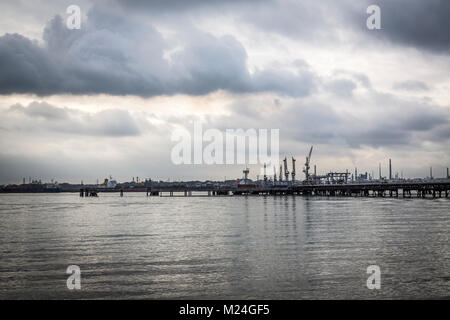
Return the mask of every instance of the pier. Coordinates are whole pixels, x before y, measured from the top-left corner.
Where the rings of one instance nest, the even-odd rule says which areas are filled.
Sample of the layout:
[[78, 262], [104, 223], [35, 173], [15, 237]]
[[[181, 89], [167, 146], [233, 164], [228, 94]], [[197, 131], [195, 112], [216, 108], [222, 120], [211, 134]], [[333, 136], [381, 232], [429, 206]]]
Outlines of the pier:
[[328, 184], [314, 185], [292, 184], [285, 187], [269, 186], [243, 187], [240, 186], [232, 187], [221, 186], [217, 187], [187, 187], [179, 186], [146, 188], [147, 196], [170, 196], [168, 197], [181, 196], [187, 197], [196, 196], [228, 196], [251, 195], [295, 195], [333, 197], [372, 197], [433, 198], [448, 198], [450, 193], [450, 182], [446, 182], [384, 183], [356, 184]]

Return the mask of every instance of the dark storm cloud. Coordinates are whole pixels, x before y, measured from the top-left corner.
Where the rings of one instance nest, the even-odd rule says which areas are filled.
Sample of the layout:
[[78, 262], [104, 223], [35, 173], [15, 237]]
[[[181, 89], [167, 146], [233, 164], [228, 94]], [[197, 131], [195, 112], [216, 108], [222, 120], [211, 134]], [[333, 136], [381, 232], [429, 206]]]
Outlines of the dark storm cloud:
[[308, 95], [314, 88], [313, 75], [306, 70], [300, 70], [296, 73], [267, 70], [263, 70], [252, 76], [247, 69], [247, 54], [243, 46], [232, 36], [215, 37], [200, 31], [191, 26], [185, 26], [190, 32], [183, 32], [183, 48], [172, 54], [169, 61], [164, 55], [171, 48], [158, 31], [151, 25], [142, 24], [117, 13], [106, 10], [102, 7], [94, 7], [88, 14], [89, 18], [81, 30], [69, 30], [59, 15], [49, 22], [44, 31], [44, 47], [20, 35], [15, 34], [0, 36], [0, 69], [5, 71], [0, 74], [0, 94], [23, 93], [34, 93], [40, 95], [63, 94], [94, 94], [103, 93], [115, 95], [132, 95], [147, 96], [180, 94], [202, 95], [218, 90], [227, 90], [233, 92], [252, 92], [271, 91], [294, 96]]
[[[259, 30], [277, 33], [290, 38], [304, 40], [310, 43], [333, 44], [344, 40], [363, 45], [365, 41], [381, 40], [380, 46], [384, 47], [383, 41], [387, 40], [393, 44], [412, 47], [439, 53], [449, 53], [450, 47], [450, 2], [446, 0], [365, 0], [361, 1], [343, 0], [338, 1], [332, 0], [306, 0], [300, 1], [278, 0], [272, 1], [253, 2], [246, 7], [242, 6], [237, 11], [235, 7], [227, 11], [246, 23], [255, 26]], [[378, 5], [381, 10], [381, 30], [372, 31], [367, 29], [366, 21], [369, 16], [366, 11], [370, 5]], [[207, 4], [200, 6], [201, 0], [191, 9], [205, 8]], [[176, 11], [176, 6], [167, 4], [166, 10]], [[233, 3], [245, 3], [247, 1]]]
[[33, 101], [27, 107], [17, 104], [10, 107], [0, 122], [3, 128], [8, 131], [13, 130], [33, 132], [55, 132], [68, 134], [117, 137], [124, 136], [135, 136], [140, 135], [140, 130], [138, 125], [128, 111], [113, 109], [109, 109], [94, 113], [88, 113], [73, 109], [57, 107], [44, 102], [39, 102]]
[[425, 1], [417, 0], [413, 1], [409, 0], [404, 0], [390, 1], [384, 0], [380, 2], [383, 12], [383, 28], [391, 40], [400, 42], [411, 46], [420, 47], [435, 51], [448, 51], [450, 48], [450, 2], [447, 0], [429, 0]]
[[131, 0], [118, 0], [118, 2], [124, 7], [140, 10], [144, 9], [149, 10], [161, 12], [161, 11], [166, 12], [193, 10], [204, 8], [217, 10], [218, 7], [228, 6], [230, 5], [234, 6], [238, 5], [247, 4], [257, 5], [265, 2], [269, 2], [272, 0]]
[[6, 94], [14, 92], [21, 93], [29, 92], [32, 87], [32, 92], [39, 94], [47, 94], [51, 92], [56, 88], [60, 86], [61, 76], [55, 65], [49, 58], [46, 51], [40, 48], [37, 44], [22, 36], [17, 34], [8, 34], [0, 37], [0, 94]]
[[[449, 53], [450, 47], [450, 2], [447, 0], [392, 0], [366, 0], [358, 2], [353, 6], [349, 7], [349, 18], [353, 21], [354, 27], [361, 32], [363, 36], [374, 37], [384, 40], [387, 40], [394, 44], [403, 45], [438, 53]], [[381, 12], [381, 30], [371, 31], [367, 30], [365, 23], [368, 16], [365, 11], [368, 6], [373, 4], [379, 5]]]

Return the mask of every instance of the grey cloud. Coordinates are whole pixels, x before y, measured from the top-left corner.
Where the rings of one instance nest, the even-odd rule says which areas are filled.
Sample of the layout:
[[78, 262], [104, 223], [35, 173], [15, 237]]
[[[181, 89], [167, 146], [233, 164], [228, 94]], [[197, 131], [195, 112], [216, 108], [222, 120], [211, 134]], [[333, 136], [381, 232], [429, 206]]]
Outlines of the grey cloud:
[[19, 104], [11, 106], [5, 116], [0, 122], [6, 130], [11, 130], [45, 132], [46, 131], [67, 134], [102, 136], [135, 136], [140, 135], [140, 130], [138, 125], [128, 111], [113, 109], [109, 109], [94, 113], [88, 113], [73, 109], [57, 107], [44, 102], [39, 102], [33, 101], [26, 107]]
[[347, 79], [338, 79], [330, 81], [329, 82], [325, 84], [326, 89], [337, 95], [345, 97], [351, 97], [353, 94], [353, 90], [357, 89], [357, 85], [352, 81]]
[[395, 127], [387, 126], [383, 124], [378, 127], [374, 127], [366, 129], [359, 128], [353, 132], [347, 132], [345, 135], [345, 139], [352, 148], [359, 148], [364, 145], [379, 148], [379, 147], [400, 146], [404, 146], [409, 144], [411, 139], [412, 133], [407, 131], [402, 130]]
[[333, 72], [331, 76], [327, 78], [321, 79], [320, 83], [325, 91], [333, 93], [333, 94], [342, 98], [352, 98], [354, 90], [360, 87], [364, 88], [370, 91], [372, 90], [371, 82], [368, 76], [363, 73], [342, 69], [338, 69]]
[[[381, 40], [378, 44], [384, 48], [386, 40], [395, 45], [409, 46], [434, 52], [448, 54], [450, 47], [450, 2], [446, 0], [371, 0], [357, 1], [343, 0], [339, 1], [329, 0], [316, 1], [312, 0], [297, 1], [283, 0], [253, 3], [246, 8], [233, 11], [243, 22], [254, 26], [259, 30], [277, 33], [290, 38], [325, 45], [351, 41], [362, 46], [366, 41]], [[367, 29], [366, 22], [368, 15], [366, 11], [370, 5], [378, 5], [381, 9], [381, 22], [382, 30], [371, 31]]]
[[253, 25], [262, 30], [281, 34], [290, 38], [306, 40], [312, 42], [318, 42], [325, 43], [337, 40], [338, 36], [335, 32], [343, 16], [342, 7], [346, 5], [340, 2], [332, 1], [318, 1], [310, 0], [300, 1], [280, 0], [260, 3], [240, 13], [241, 20]]
[[[395, 45], [407, 46], [436, 53], [448, 54], [450, 49], [450, 2], [446, 0], [374, 0], [354, 1], [346, 0], [336, 1], [330, 0], [314, 1], [310, 0], [300, 1], [279, 0], [258, 5], [242, 14], [242, 20], [254, 25], [260, 29], [277, 33], [290, 38], [305, 40], [309, 42], [318, 42], [324, 45], [339, 42], [346, 42], [350, 40], [354, 43], [362, 45], [367, 41], [382, 40], [377, 44], [384, 48], [386, 40]], [[366, 11], [370, 5], [378, 5], [381, 10], [381, 30], [367, 30], [366, 21], [369, 16]]]
[[254, 91], [273, 91], [295, 97], [307, 96], [314, 92], [316, 88], [318, 80], [314, 74], [305, 70], [300, 71], [296, 74], [288, 71], [281, 72], [277, 70], [269, 70], [257, 71], [253, 76]]
[[450, 124], [449, 126], [445, 126], [440, 128], [435, 131], [434, 137], [437, 137], [438, 141], [450, 140]]
[[450, 114], [447, 109], [443, 109], [434, 107], [423, 108], [422, 107], [418, 107], [407, 110], [401, 117], [400, 123], [401, 127], [407, 130], [418, 131], [427, 131], [432, 129], [440, 125], [445, 125], [449, 126], [450, 122]]
[[[259, 128], [280, 128], [281, 140], [288, 140], [310, 144], [319, 144], [349, 146], [356, 149], [365, 147], [384, 148], [403, 148], [411, 146], [420, 146], [426, 142], [437, 143], [443, 143], [449, 141], [450, 115], [450, 109], [413, 101], [403, 100], [390, 95], [383, 94], [373, 91], [363, 92], [364, 98], [359, 96], [354, 100], [346, 101], [347, 107], [345, 111], [336, 107], [331, 103], [322, 101], [314, 97], [286, 102], [279, 106], [274, 106], [272, 101], [244, 101], [234, 103], [229, 107], [233, 114], [216, 119], [209, 125], [213, 127], [226, 128], [240, 127], [245, 128], [255, 128], [255, 118]], [[361, 108], [370, 108], [370, 113], [362, 113], [357, 111]], [[372, 104], [364, 105], [365, 98], [369, 98]]]
[[423, 1], [419, 0], [411, 1], [402, 0], [392, 1], [382, 0], [380, 4], [383, 14], [383, 29], [389, 38], [395, 42], [397, 41], [411, 46], [420, 47], [436, 51], [448, 51], [450, 48], [450, 2], [446, 0], [431, 0]]
[[251, 90], [251, 79], [246, 66], [247, 53], [242, 45], [231, 36], [225, 36], [221, 38], [216, 38], [211, 35], [207, 35], [199, 34], [189, 43], [185, 50], [174, 55], [174, 73], [182, 75], [183, 78], [177, 84], [177, 90], [187, 92], [193, 94], [205, 94], [221, 88], [236, 92], [245, 92]]
[[339, 69], [334, 71], [334, 76], [346, 76], [351, 78], [357, 82], [364, 87], [369, 89], [372, 87], [370, 79], [366, 74], [359, 72], [350, 71], [350, 70]]
[[0, 38], [0, 69], [2, 70], [0, 74], [0, 94], [6, 94], [14, 92], [19, 93], [28, 93], [32, 87], [32, 91], [38, 94], [48, 94], [60, 85], [62, 78], [55, 65], [49, 58], [44, 50], [40, 48], [37, 44], [24, 37], [17, 34], [8, 34]]
[[55, 107], [45, 102], [31, 102], [28, 107], [24, 107], [19, 104], [14, 105], [9, 108], [9, 111], [16, 112], [21, 112], [31, 117], [39, 117], [43, 118], [47, 120], [60, 120], [67, 119], [69, 116], [67, 109]]
[[[423, 49], [431, 52], [448, 54], [450, 49], [450, 21], [448, 18], [450, 15], [450, 2], [446, 0], [398, 0], [394, 1], [390, 0], [366, 0], [356, 2], [353, 6], [347, 7], [350, 9], [347, 14], [349, 19], [352, 23], [354, 28], [360, 32], [361, 36], [375, 39], [388, 40], [393, 44], [413, 47], [421, 50]], [[373, 4], [378, 5], [381, 10], [381, 30], [370, 31], [366, 29], [365, 22], [368, 16], [365, 11], [368, 6]]]
[[81, 30], [67, 30], [61, 17], [57, 16], [48, 23], [45, 29], [43, 38], [45, 43], [43, 47], [18, 34], [0, 36], [0, 68], [5, 71], [0, 74], [0, 94], [23, 93], [34, 93], [42, 96], [54, 94], [94, 94], [103, 93], [115, 95], [132, 95], [147, 96], [180, 94], [202, 95], [218, 90], [226, 90], [239, 93], [244, 92], [274, 91], [295, 96], [303, 96], [308, 94], [315, 88], [309, 72], [300, 72], [296, 74], [268, 71], [264, 70], [254, 76], [249, 73], [247, 66], [247, 55], [243, 46], [233, 36], [215, 37], [201, 32], [193, 27], [185, 26], [190, 32], [183, 31], [184, 48], [172, 54], [169, 62], [163, 54], [171, 48], [156, 29], [100, 7], [94, 7], [88, 14], [89, 18]]
[[182, 0], [136, 0], [132, 1], [122, 0], [118, 0], [118, 2], [122, 7], [138, 10], [150, 10], [160, 12], [189, 11], [194, 10], [205, 9], [216, 10], [220, 7], [221, 8], [229, 6], [245, 5], [246, 4], [257, 5], [265, 2], [269, 2], [271, 0], [188, 0], [190, 1]]
[[401, 82], [395, 83], [393, 87], [396, 90], [415, 91], [429, 91], [430, 87], [425, 83], [421, 81], [411, 80], [407, 81]]

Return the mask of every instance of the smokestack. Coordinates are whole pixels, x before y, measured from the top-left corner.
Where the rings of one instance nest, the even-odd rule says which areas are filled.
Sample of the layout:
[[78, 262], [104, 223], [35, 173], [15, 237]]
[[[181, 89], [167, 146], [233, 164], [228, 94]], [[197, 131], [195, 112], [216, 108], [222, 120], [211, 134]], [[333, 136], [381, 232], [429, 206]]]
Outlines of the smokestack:
[[317, 176], [316, 165], [314, 165], [314, 176]]
[[430, 169], [430, 179], [433, 179], [432, 168], [431, 166]]
[[296, 170], [295, 166], [296, 158], [295, 160], [293, 156], [292, 159], [292, 170], [291, 174], [292, 178], [292, 181], [295, 182]]
[[392, 166], [391, 159], [389, 159], [389, 180], [392, 180]]
[[447, 169], [447, 179], [450, 179], [449, 170], [448, 166]]
[[381, 163], [379, 163], [379, 179], [381, 180], [382, 179], [381, 168]]

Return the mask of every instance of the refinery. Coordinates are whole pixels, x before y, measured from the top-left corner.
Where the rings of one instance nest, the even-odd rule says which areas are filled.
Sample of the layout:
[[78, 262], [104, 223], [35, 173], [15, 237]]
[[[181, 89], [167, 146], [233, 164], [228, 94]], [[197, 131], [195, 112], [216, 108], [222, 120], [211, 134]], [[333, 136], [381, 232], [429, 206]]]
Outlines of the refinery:
[[125, 192], [145, 192], [148, 196], [163, 195], [176, 196], [195, 196], [258, 195], [274, 195], [285, 194], [335, 196], [398, 196], [400, 192], [403, 197], [424, 197], [428, 195], [433, 197], [448, 197], [450, 189], [450, 177], [448, 167], [446, 171], [446, 176], [441, 178], [433, 177], [432, 167], [429, 171], [429, 176], [425, 178], [403, 178], [403, 174], [393, 174], [392, 160], [389, 158], [388, 173], [387, 177], [382, 176], [381, 164], [379, 164], [377, 177], [367, 172], [359, 173], [356, 167], [352, 173], [348, 169], [343, 172], [331, 171], [325, 174], [318, 174], [316, 165], [312, 165], [313, 146], [306, 156], [302, 171], [303, 177], [298, 180], [296, 168], [296, 159], [292, 157], [283, 159], [278, 171], [274, 167], [271, 175], [266, 174], [267, 166], [263, 164], [263, 175], [258, 175], [255, 180], [250, 179], [250, 169], [245, 167], [240, 178], [231, 180], [217, 181], [154, 181], [150, 179], [141, 180], [134, 176], [130, 182], [119, 183], [110, 176], [101, 183], [98, 181], [94, 184], [79, 184], [59, 183], [55, 181], [48, 183], [29, 178], [27, 182], [23, 177], [23, 183], [0, 186], [0, 193], [44, 193], [67, 192], [79, 192], [81, 196], [97, 196], [101, 192], [118, 192], [121, 196]]

